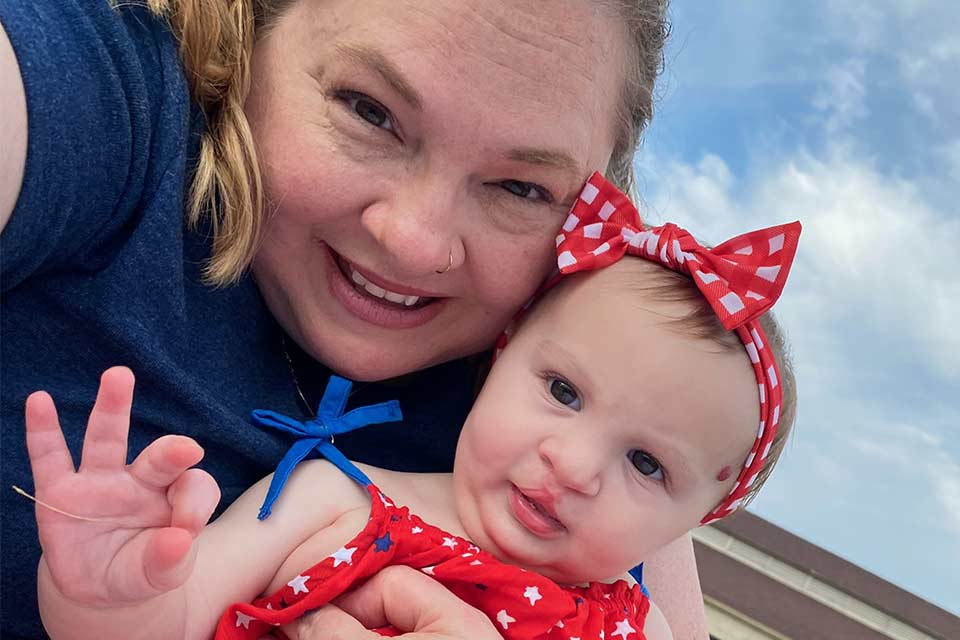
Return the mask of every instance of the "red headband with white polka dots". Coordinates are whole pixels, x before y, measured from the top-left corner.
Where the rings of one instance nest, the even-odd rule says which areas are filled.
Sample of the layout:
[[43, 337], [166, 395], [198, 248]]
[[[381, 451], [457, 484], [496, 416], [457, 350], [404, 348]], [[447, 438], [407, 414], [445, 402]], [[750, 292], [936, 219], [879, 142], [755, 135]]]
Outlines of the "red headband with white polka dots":
[[[753, 366], [759, 389], [760, 421], [756, 438], [733, 487], [724, 500], [700, 521], [705, 524], [724, 517], [738, 508], [761, 470], [777, 433], [782, 397], [778, 367], [758, 318], [772, 307], [782, 291], [796, 251], [801, 228], [799, 221], [739, 235], [711, 249], [703, 246], [686, 230], [669, 223], [660, 227], [644, 229], [639, 213], [629, 199], [599, 173], [594, 173], [587, 182], [557, 238], [558, 267], [562, 275], [604, 268], [628, 254], [650, 260], [690, 277], [709, 303], [726, 329], [734, 331], [742, 341]], [[509, 330], [504, 332], [497, 346], [497, 354], [506, 345]], [[561, 275], [548, 281], [536, 297], [555, 284]]]

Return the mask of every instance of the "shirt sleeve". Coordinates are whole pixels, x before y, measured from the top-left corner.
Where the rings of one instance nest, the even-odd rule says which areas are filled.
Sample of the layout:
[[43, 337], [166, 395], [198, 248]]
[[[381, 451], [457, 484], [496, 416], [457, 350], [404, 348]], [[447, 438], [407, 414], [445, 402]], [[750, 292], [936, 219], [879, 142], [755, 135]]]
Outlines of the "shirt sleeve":
[[27, 104], [28, 144], [24, 178], [13, 213], [0, 238], [0, 272], [4, 292], [40, 272], [80, 265], [95, 269], [97, 260], [107, 260], [114, 245], [122, 245], [125, 233], [144, 209], [137, 205], [150, 194], [151, 179], [171, 152], [171, 136], [179, 147], [187, 134], [189, 100], [175, 42], [167, 26], [139, 4], [126, 2], [121, 10], [105, 0], [0, 0], [0, 19], [13, 46], [24, 83]]

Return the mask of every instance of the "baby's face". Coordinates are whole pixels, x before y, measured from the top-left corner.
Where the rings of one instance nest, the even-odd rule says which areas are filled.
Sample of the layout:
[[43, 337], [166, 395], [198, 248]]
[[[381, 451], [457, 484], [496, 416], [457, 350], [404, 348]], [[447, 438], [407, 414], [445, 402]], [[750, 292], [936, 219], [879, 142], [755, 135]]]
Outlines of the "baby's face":
[[458, 447], [454, 474], [458, 511], [467, 533], [477, 544], [506, 561], [535, 570], [564, 584], [614, 578], [696, 525], [729, 491], [754, 439], [759, 418], [757, 382], [745, 351], [723, 350], [712, 342], [687, 336], [667, 321], [685, 314], [688, 303], [658, 301], [624, 283], [626, 275], [635, 283], [647, 273], [628, 258], [613, 266], [567, 283], [539, 304], [496, 363], [466, 423]]

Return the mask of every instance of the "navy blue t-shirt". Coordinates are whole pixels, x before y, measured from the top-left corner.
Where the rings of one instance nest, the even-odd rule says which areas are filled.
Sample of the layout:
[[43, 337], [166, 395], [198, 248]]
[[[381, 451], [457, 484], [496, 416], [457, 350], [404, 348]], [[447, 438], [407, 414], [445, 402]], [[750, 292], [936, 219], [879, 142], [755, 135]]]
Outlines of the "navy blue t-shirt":
[[[36, 570], [39, 553], [32, 503], [10, 491], [11, 484], [33, 489], [24, 443], [23, 405], [30, 392], [46, 388], [54, 397], [69, 445], [78, 463], [81, 437], [102, 370], [119, 363], [131, 367], [138, 376], [130, 441], [131, 458], [162, 433], [180, 433], [194, 437], [207, 451], [202, 466], [214, 475], [222, 489], [221, 509], [274, 467], [290, 445], [287, 435], [259, 430], [249, 423], [250, 411], [261, 407], [299, 417], [302, 413], [279, 329], [250, 278], [217, 290], [201, 283], [201, 268], [209, 253], [208, 237], [183, 227], [184, 196], [201, 121], [192, 111], [176, 45], [166, 26], [141, 7], [110, 8], [106, 0], [0, 0], [0, 19], [14, 47], [26, 90], [29, 126], [26, 171], [17, 206], [0, 239], [2, 310], [0, 317], [0, 389], [2, 445], [2, 637], [44, 638], [36, 609]], [[475, 382], [471, 362], [456, 361], [391, 382], [357, 385], [350, 406], [399, 398], [405, 418], [402, 423], [377, 425], [337, 438], [337, 446], [352, 459], [403, 471], [449, 471], [459, 430], [471, 402]], [[287, 340], [300, 384], [315, 409], [330, 372], [301, 353]]]

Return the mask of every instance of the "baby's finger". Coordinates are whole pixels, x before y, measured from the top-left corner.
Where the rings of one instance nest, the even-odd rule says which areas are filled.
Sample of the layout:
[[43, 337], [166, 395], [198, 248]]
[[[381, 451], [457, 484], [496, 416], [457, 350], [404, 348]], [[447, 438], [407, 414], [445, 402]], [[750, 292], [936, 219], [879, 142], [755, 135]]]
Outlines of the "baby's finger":
[[193, 566], [196, 553], [196, 546], [190, 533], [174, 526], [149, 532], [150, 537], [144, 550], [143, 561], [143, 571], [148, 584], [162, 593], [180, 587], [189, 577]]
[[220, 490], [214, 478], [208, 473], [200, 469], [188, 469], [169, 488], [167, 497], [172, 509], [171, 525], [189, 531], [193, 536], [197, 536], [207, 523], [220, 500]]
[[66, 444], [59, 422], [54, 402], [47, 392], [40, 391], [32, 394], [27, 398], [25, 409], [26, 443], [36, 490], [38, 494], [42, 493], [43, 488], [65, 475], [74, 473], [75, 469], [71, 454]]
[[161, 489], [168, 487], [186, 470], [198, 463], [203, 457], [203, 449], [191, 438], [178, 435], [165, 435], [150, 443], [136, 458], [129, 467], [130, 473], [139, 480], [153, 487]]
[[127, 367], [113, 367], [102, 374], [97, 398], [89, 418], [84, 442], [80, 470], [116, 469], [124, 466], [126, 462], [127, 446], [134, 382], [134, 376]]

